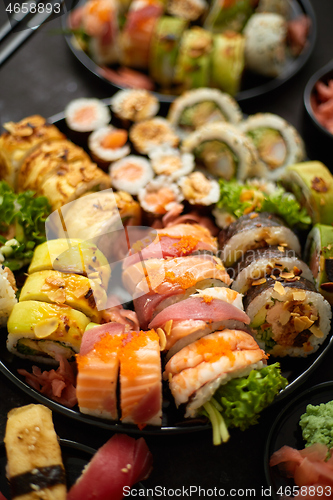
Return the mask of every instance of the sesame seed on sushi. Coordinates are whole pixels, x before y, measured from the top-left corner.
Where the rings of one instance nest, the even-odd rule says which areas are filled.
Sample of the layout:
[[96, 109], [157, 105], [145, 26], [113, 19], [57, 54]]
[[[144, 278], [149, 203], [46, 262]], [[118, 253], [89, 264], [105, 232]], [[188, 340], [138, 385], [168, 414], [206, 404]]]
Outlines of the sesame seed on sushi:
[[169, 0], [167, 6], [167, 12], [173, 16], [181, 18], [190, 21], [195, 21], [199, 19], [206, 11], [208, 7], [206, 0]]
[[142, 154], [147, 154], [154, 148], [163, 145], [167, 145], [173, 147], [177, 147], [180, 140], [169, 121], [161, 117], [157, 117], [149, 120], [145, 120], [135, 124], [131, 128], [129, 134], [131, 140], [136, 150]]
[[173, 180], [177, 179], [192, 172], [195, 166], [194, 157], [191, 153], [181, 153], [178, 149], [166, 146], [161, 146], [152, 150], [149, 155], [153, 169], [157, 175], [164, 175]]
[[163, 215], [173, 208], [177, 204], [181, 203], [183, 201], [184, 197], [180, 189], [176, 183], [171, 181], [167, 176], [158, 176], [153, 179], [147, 184], [139, 190], [138, 197], [141, 207], [145, 211], [150, 214], [159, 215]]
[[91, 133], [88, 139], [88, 146], [90, 150], [92, 158], [102, 166], [106, 164], [109, 164], [130, 154], [130, 147], [127, 143], [128, 136], [128, 132], [122, 129], [118, 129], [110, 125], [98, 129]]
[[15, 279], [13, 274], [7, 267], [0, 265], [0, 327], [5, 327], [9, 316], [11, 312], [17, 301], [15, 293], [16, 289]]
[[92, 98], [80, 98], [71, 101], [65, 108], [65, 118], [67, 126], [73, 131], [82, 132], [91, 132], [110, 123], [111, 115], [110, 110], [103, 102], [98, 99]]
[[168, 119], [175, 128], [178, 134], [183, 138], [191, 132], [204, 125], [216, 122], [227, 122], [237, 125], [242, 119], [242, 113], [238, 104], [231, 96], [216, 89], [204, 88], [190, 90], [185, 92], [179, 97], [177, 97], [171, 105], [168, 115]]
[[116, 117], [125, 122], [137, 122], [155, 117], [159, 110], [159, 102], [155, 95], [144, 89], [125, 89], [117, 92], [111, 99], [111, 110]]
[[150, 181], [154, 178], [154, 173], [150, 163], [146, 158], [134, 155], [129, 155], [113, 163], [110, 168], [110, 175], [112, 184], [115, 189], [125, 191], [132, 195], [137, 195], [141, 189]]
[[220, 194], [219, 184], [216, 180], [207, 178], [204, 174], [198, 171], [196, 171], [191, 174], [187, 176], [182, 177], [178, 182], [183, 194], [185, 199], [192, 205], [202, 205], [207, 206], [212, 205], [218, 201]]
[[264, 164], [265, 176], [270, 180], [278, 180], [284, 171], [285, 167], [291, 164], [297, 163], [305, 159], [305, 148], [302, 138], [294, 127], [280, 116], [269, 113], [258, 113], [243, 121], [239, 126], [243, 133], [247, 135], [252, 141], [257, 149], [260, 160]]

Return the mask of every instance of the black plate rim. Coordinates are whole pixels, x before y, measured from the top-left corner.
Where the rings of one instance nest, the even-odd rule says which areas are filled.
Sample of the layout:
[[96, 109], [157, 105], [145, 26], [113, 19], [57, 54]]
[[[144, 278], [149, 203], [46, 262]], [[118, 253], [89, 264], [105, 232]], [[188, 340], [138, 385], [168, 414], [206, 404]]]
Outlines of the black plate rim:
[[[276, 494], [274, 490], [274, 485], [271, 480], [270, 468], [269, 464], [270, 454], [270, 447], [276, 433], [276, 429], [278, 428], [280, 424], [289, 412], [292, 407], [296, 405], [300, 401], [307, 397], [309, 398], [314, 392], [317, 396], [319, 392], [323, 393], [329, 390], [333, 391], [333, 380], [329, 381], [326, 381], [306, 389], [299, 394], [286, 405], [278, 414], [271, 426], [267, 439], [265, 446], [264, 461], [264, 469], [266, 481], [268, 486], [272, 488], [272, 494], [274, 499], [280, 499], [281, 497]], [[310, 400], [307, 404], [311, 404]]]
[[[235, 97], [238, 102], [244, 102], [268, 93], [283, 85], [297, 74], [304, 66], [310, 57], [313, 51], [317, 37], [317, 22], [315, 13], [310, 0], [291, 0], [300, 6], [304, 13], [311, 18], [311, 30], [308, 39], [308, 46], [303, 51], [291, 64], [290, 69], [287, 74], [270, 80], [255, 87], [238, 92]], [[68, 16], [70, 12], [70, 8], [65, 16], [64, 14], [61, 19], [62, 28], [66, 34], [64, 36], [69, 49], [76, 58], [87, 70], [106, 83], [110, 85], [114, 92], [123, 89], [124, 87], [112, 83], [98, 72], [99, 66], [82, 50], [75, 46], [72, 42], [72, 35], [66, 33]], [[157, 92], [152, 92], [161, 103], [171, 104], [176, 96], [164, 94]]]

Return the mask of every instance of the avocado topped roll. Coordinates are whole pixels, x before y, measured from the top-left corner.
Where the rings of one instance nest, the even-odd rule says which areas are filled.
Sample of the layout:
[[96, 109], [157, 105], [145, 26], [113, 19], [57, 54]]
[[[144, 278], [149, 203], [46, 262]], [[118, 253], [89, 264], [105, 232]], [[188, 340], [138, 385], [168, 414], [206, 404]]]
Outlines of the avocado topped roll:
[[314, 276], [316, 288], [328, 301], [333, 306], [333, 227], [328, 225], [316, 224], [309, 233], [306, 244], [305, 253], [305, 259], [309, 264], [311, 270]]
[[226, 93], [224, 93], [217, 89], [205, 88], [200, 88], [187, 91], [175, 99], [171, 105], [169, 111], [167, 118], [176, 130], [179, 136], [183, 138], [192, 132], [204, 125], [216, 122], [228, 122], [237, 125], [242, 119], [242, 112], [236, 100]]
[[198, 162], [208, 169], [209, 172], [216, 176], [228, 180], [235, 178], [242, 180], [260, 175], [260, 166], [255, 148], [251, 141], [233, 125], [226, 123], [213, 123], [203, 126], [187, 136], [182, 145], [183, 152], [190, 152], [194, 154]]
[[241, 32], [252, 13], [253, 13], [252, 0], [231, 0], [225, 1], [217, 0], [213, 0], [212, 5], [204, 23], [204, 27], [213, 31], [214, 32], [223, 32], [228, 31]]
[[49, 364], [58, 364], [59, 360], [59, 356], [63, 356], [67, 359], [72, 359], [80, 349], [81, 339], [86, 327], [90, 321], [88, 317], [84, 314], [66, 305], [59, 305], [30, 300], [18, 302], [14, 307], [9, 318], [7, 326], [8, 330], [7, 347], [10, 352], [20, 357]]
[[246, 251], [275, 245], [282, 248], [287, 247], [298, 254], [302, 253], [299, 241], [297, 237], [290, 228], [288, 228], [280, 218], [267, 212], [258, 213], [253, 212], [242, 216], [225, 229], [220, 232], [219, 238], [219, 242], [221, 250], [221, 258], [225, 265], [229, 267], [242, 258]]
[[294, 251], [283, 246], [270, 246], [264, 248], [252, 249], [248, 251], [229, 269], [229, 273], [233, 279], [232, 288], [237, 291], [244, 294], [252, 286], [252, 282], [266, 277], [266, 275], [283, 276], [288, 276], [292, 278], [300, 275], [313, 283], [314, 279], [311, 270], [300, 258]]
[[315, 352], [324, 341], [330, 330], [330, 324], [332, 313], [330, 305], [316, 289], [314, 284], [299, 276], [290, 277], [272, 276], [252, 282], [251, 286], [244, 298], [244, 307], [251, 320], [250, 326], [256, 332], [255, 337], [259, 344], [265, 348], [266, 352], [274, 356], [300, 356], [304, 357]]
[[314, 224], [318, 223], [331, 225], [333, 221], [333, 177], [330, 171], [323, 163], [316, 161], [310, 161], [288, 166], [285, 171], [282, 179], [283, 183], [289, 191], [293, 192], [296, 198], [303, 207], [305, 207]]
[[305, 149], [303, 141], [295, 128], [280, 116], [269, 113], [260, 113], [251, 116], [240, 124], [240, 128], [253, 142], [258, 152], [259, 157], [264, 166], [264, 176], [270, 180], [279, 180], [286, 167], [291, 164], [303, 161], [305, 158]]
[[218, 88], [235, 97], [240, 88], [245, 64], [245, 38], [243, 34], [230, 31], [223, 33], [218, 33], [214, 35], [214, 45], [211, 57], [211, 85]]

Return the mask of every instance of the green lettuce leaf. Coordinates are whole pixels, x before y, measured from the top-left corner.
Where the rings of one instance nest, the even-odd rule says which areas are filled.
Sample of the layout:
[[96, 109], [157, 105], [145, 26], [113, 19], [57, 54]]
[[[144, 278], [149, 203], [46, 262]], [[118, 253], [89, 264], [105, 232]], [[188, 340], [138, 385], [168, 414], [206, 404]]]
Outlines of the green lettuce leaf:
[[46, 240], [45, 231], [45, 221], [47, 217], [51, 212], [51, 208], [46, 197], [41, 196], [35, 197], [34, 191], [27, 191], [23, 193], [16, 194], [5, 181], [0, 181], [0, 244], [1, 242], [0, 253], [5, 260], [1, 263], [14, 271], [18, 270], [30, 262], [35, 247]]
[[[311, 219], [307, 213], [305, 208], [300, 205], [293, 194], [286, 192], [282, 186], [276, 186], [275, 190], [271, 193], [265, 192], [258, 187], [251, 184], [250, 182], [243, 184], [235, 180], [227, 181], [220, 179], [220, 198], [217, 207], [228, 212], [237, 218], [251, 211], [262, 212], [269, 212], [278, 215], [283, 218], [286, 224], [290, 227], [298, 226], [301, 229], [307, 229], [311, 224]], [[246, 191], [252, 192], [252, 196], [244, 196]]]
[[258, 370], [252, 370], [248, 376], [232, 379], [226, 384], [219, 387], [209, 402], [205, 404], [200, 413], [206, 415], [211, 421], [213, 429], [213, 440], [214, 444], [219, 444], [226, 440], [224, 427], [216, 414], [216, 410], [220, 413], [226, 427], [239, 427], [242, 431], [257, 423], [262, 410], [271, 404], [280, 390], [286, 387], [288, 381], [281, 375], [279, 363], [275, 363]]

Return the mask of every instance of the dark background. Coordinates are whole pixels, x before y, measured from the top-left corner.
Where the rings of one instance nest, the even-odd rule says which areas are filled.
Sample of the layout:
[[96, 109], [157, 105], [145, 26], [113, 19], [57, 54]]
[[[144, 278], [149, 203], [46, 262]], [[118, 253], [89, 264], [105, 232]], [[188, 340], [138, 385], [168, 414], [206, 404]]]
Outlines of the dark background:
[[[160, 486], [168, 488], [196, 485], [205, 488], [225, 488], [227, 494], [233, 488], [241, 488], [245, 491], [237, 497], [249, 497], [245, 489], [256, 488], [255, 498], [261, 498], [261, 487], [266, 487], [264, 472], [264, 450], [270, 428], [277, 414], [293, 396], [308, 387], [333, 378], [332, 350], [330, 350], [316, 370], [292, 396], [265, 411], [261, 416], [260, 423], [244, 432], [232, 430], [230, 442], [219, 447], [212, 446], [211, 433], [207, 431], [175, 436], [147, 436], [146, 440], [154, 456], [154, 468], [150, 478], [144, 483], [149, 487]], [[86, 71], [73, 57], [59, 31], [61, 22], [59, 18], [49, 22], [35, 33], [0, 69], [0, 124], [10, 120], [16, 121], [31, 114], [40, 114], [47, 117], [62, 111], [67, 103], [74, 98], [88, 96], [103, 98], [109, 97], [112, 92], [111, 88]], [[244, 113], [269, 112], [280, 114], [303, 133], [305, 124], [303, 105], [303, 90], [310, 76], [333, 57], [333, 0], [313, 0], [313, 7], [317, 16], [318, 34], [315, 48], [306, 66], [290, 81], [276, 91], [241, 105]], [[72, 421], [54, 413], [55, 427], [60, 437], [72, 439], [97, 448], [111, 436], [110, 432], [101, 430]], [[0, 441], [3, 437], [7, 412], [13, 407], [34, 402], [24, 394], [2, 375], [0, 375]], [[318, 141], [316, 155], [310, 154], [311, 159], [321, 159], [321, 154], [329, 155], [326, 165], [333, 166], [330, 162], [330, 148], [323, 148]], [[306, 146], [310, 151], [311, 133], [306, 136]], [[5, 20], [4, 7], [2, 2], [1, 23]], [[198, 494], [191, 498], [200, 498]]]

